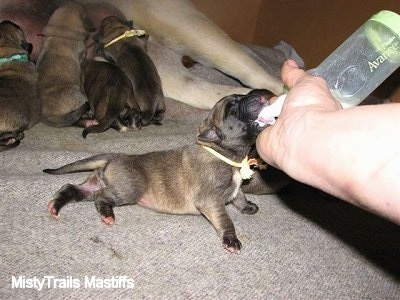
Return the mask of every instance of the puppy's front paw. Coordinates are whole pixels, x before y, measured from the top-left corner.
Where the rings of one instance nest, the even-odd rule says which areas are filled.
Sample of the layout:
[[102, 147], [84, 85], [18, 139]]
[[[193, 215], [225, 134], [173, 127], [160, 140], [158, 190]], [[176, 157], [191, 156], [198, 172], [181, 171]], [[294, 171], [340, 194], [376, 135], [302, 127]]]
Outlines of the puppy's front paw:
[[240, 211], [244, 214], [255, 214], [258, 210], [259, 209], [257, 205], [249, 201], [248, 200], [246, 206]]
[[241, 242], [240, 242], [236, 236], [237, 235], [225, 235], [223, 238], [223, 245], [225, 249], [232, 253], [240, 253], [240, 250], [242, 246]]

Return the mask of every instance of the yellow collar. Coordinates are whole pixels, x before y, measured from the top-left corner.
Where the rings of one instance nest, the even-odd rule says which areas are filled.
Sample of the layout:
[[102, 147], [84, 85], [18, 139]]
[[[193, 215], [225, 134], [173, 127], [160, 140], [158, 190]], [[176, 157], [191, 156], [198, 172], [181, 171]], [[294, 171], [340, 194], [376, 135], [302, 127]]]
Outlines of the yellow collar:
[[263, 165], [259, 163], [260, 162], [256, 159], [248, 159], [247, 155], [240, 163], [236, 162], [233, 161], [226, 157], [209, 147], [202, 145], [203, 148], [208, 151], [212, 154], [226, 163], [232, 166], [240, 168], [240, 174], [243, 180], [244, 179], [250, 179], [252, 175], [255, 172], [249, 167], [253, 165], [260, 167], [258, 168], [263, 168]]
[[123, 34], [110, 41], [110, 42], [104, 45], [104, 49], [105, 48], [111, 45], [120, 40], [128, 37], [141, 36], [146, 34], [147, 33], [143, 30], [137, 30], [134, 29], [126, 31]]

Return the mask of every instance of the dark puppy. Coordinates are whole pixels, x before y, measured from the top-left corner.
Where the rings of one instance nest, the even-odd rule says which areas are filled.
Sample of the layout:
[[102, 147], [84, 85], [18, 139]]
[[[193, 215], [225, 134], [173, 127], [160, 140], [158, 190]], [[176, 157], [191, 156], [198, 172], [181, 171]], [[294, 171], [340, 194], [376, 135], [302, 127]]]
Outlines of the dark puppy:
[[86, 97], [83, 92], [81, 84], [81, 65], [86, 54], [86, 48], [85, 41], [89, 38], [90, 31], [95, 31], [87, 14], [85, 7], [77, 2], [70, 1], [55, 10], [43, 32], [44, 38], [42, 47], [37, 61], [38, 81], [38, 95], [42, 102], [42, 121], [49, 125], [59, 127], [74, 125], [85, 126], [79, 123], [82, 117], [89, 109], [89, 105]]
[[135, 98], [140, 108], [141, 114], [141, 124], [144, 126], [151, 124], [160, 124], [165, 112], [165, 101], [162, 89], [161, 80], [153, 62], [146, 52], [146, 46], [148, 37], [144, 32], [134, 29], [131, 22], [125, 22], [114, 16], [106, 18], [102, 21], [100, 31], [94, 38], [103, 52], [103, 56], [109, 60], [115, 62], [126, 74], [132, 83]]
[[[95, 156], [72, 163], [56, 169], [47, 169], [43, 172], [57, 175], [69, 173], [94, 171], [82, 185], [65, 184], [48, 204], [48, 209], [52, 216], [57, 217], [61, 208], [70, 201], [93, 200], [104, 223], [112, 225], [115, 221], [113, 206], [137, 204], [159, 212], [175, 214], [202, 214], [213, 224], [225, 248], [232, 252], [240, 252], [241, 244], [236, 235], [234, 226], [224, 206], [230, 202], [243, 213], [254, 214], [259, 209], [256, 205], [248, 201], [240, 188], [243, 178], [249, 178], [251, 171], [246, 157], [256, 138], [250, 130], [250, 125], [257, 117], [266, 100], [264, 96], [252, 94], [248, 95], [234, 95], [223, 98], [215, 106], [206, 120], [200, 125], [197, 143], [172, 150], [155, 152], [141, 155], [105, 154]], [[231, 161], [224, 161], [209, 151], [215, 151]]]
[[13, 22], [7, 21], [0, 22], [0, 151], [6, 150], [15, 147], [19, 145], [24, 136], [24, 130], [28, 129], [40, 121], [40, 102], [36, 94], [37, 76], [34, 64], [29, 59], [29, 55], [32, 50], [32, 45], [26, 42], [24, 34], [21, 28]]
[[120, 68], [116, 64], [107, 61], [102, 57], [97, 56], [93, 60], [86, 62], [83, 66], [83, 73], [84, 89], [88, 99], [94, 118], [98, 121], [98, 125], [93, 125], [88, 127], [83, 130], [82, 135], [85, 139], [88, 133], [98, 133], [103, 132], [111, 127], [121, 132], [131, 129], [140, 129], [140, 110], [134, 98], [133, 89], [130, 80]]

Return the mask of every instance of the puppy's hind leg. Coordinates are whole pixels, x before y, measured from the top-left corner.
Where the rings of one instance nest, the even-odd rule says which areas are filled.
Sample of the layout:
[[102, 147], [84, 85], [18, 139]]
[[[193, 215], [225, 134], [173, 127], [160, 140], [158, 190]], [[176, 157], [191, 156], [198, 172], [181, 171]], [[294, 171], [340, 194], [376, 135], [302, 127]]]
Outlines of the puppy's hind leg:
[[115, 222], [115, 216], [113, 210], [113, 206], [115, 206], [115, 203], [112, 197], [106, 197], [103, 193], [99, 193], [101, 194], [96, 195], [95, 204], [96, 208], [100, 215], [103, 222], [108, 225], [113, 225]]
[[99, 189], [99, 178], [95, 175], [91, 175], [85, 182], [80, 185], [66, 184], [57, 192], [52, 200], [48, 203], [47, 207], [49, 212], [54, 218], [58, 218], [60, 209], [64, 206], [69, 202], [76, 201], [88, 200], [92, 200], [92, 197], [95, 191]]

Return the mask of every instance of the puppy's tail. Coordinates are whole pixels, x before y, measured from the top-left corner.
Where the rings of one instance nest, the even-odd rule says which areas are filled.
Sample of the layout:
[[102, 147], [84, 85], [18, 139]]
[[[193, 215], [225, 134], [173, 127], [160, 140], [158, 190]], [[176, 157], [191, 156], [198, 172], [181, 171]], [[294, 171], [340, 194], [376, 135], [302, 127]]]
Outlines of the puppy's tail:
[[24, 137], [24, 135], [23, 130], [16, 130], [18, 131], [8, 132], [1, 132], [0, 135], [0, 152], [3, 151], [11, 149], [18, 146], [20, 142]]
[[56, 169], [44, 169], [43, 172], [54, 175], [60, 175], [69, 173], [86, 172], [92, 171], [98, 169], [104, 169], [111, 159], [116, 156], [112, 154], [100, 154], [68, 164]]

